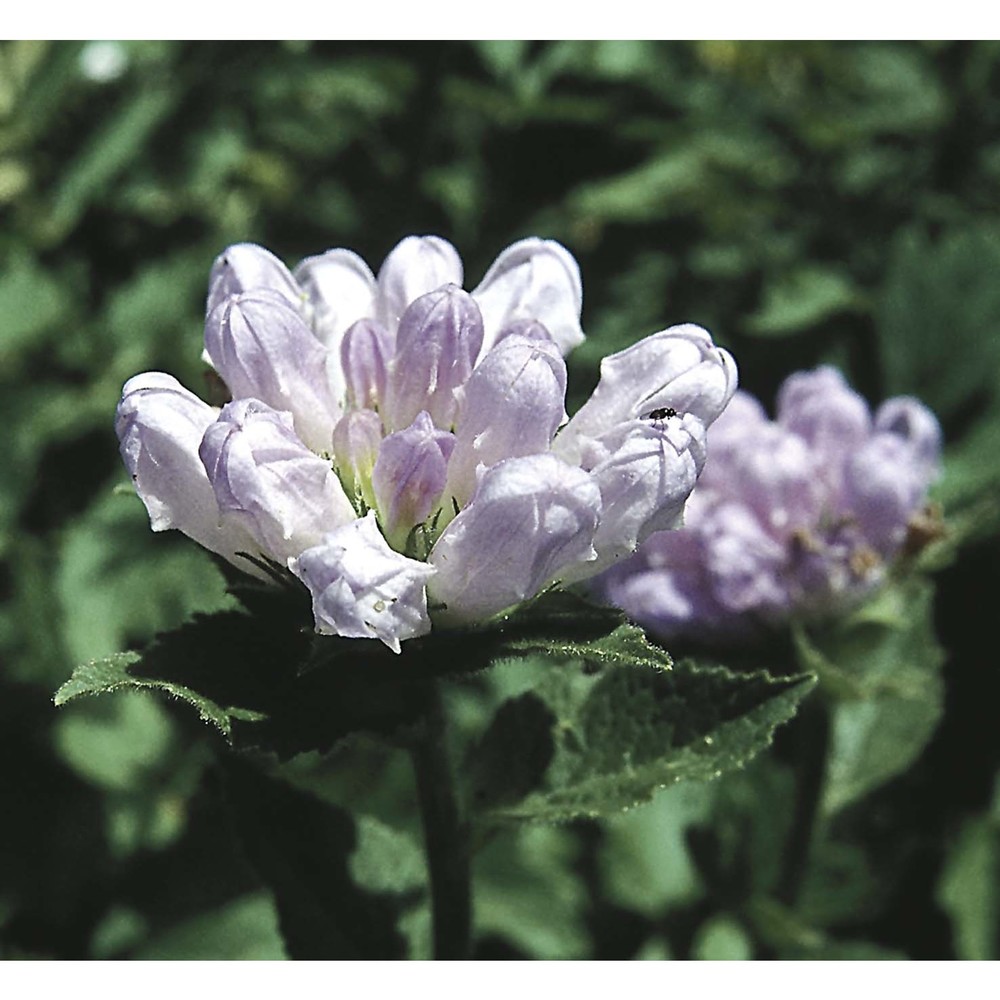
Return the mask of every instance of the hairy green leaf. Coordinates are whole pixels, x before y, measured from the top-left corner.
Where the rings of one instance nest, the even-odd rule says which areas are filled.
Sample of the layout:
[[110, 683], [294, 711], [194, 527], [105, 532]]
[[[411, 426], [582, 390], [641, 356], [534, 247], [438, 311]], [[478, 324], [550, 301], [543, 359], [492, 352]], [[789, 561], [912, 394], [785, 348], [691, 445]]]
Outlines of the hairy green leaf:
[[777, 679], [765, 673], [736, 674], [726, 668], [683, 661], [674, 665], [633, 626], [621, 626], [614, 634], [587, 644], [562, 644], [549, 651], [565, 665], [552, 668], [534, 688], [503, 704], [479, 744], [469, 753], [470, 800], [486, 819], [551, 821], [615, 813], [650, 798], [657, 789], [682, 780], [709, 780], [745, 763], [770, 742], [775, 727], [788, 720], [814, 682], [809, 674]]
[[398, 656], [376, 641], [314, 635], [306, 592], [293, 584], [286, 589], [262, 585], [243, 576], [230, 587], [248, 611], [221, 611], [211, 615], [197, 614], [182, 627], [160, 634], [145, 651], [118, 654], [86, 663], [56, 693], [57, 706], [85, 694], [97, 694], [125, 688], [152, 688], [188, 702], [235, 746], [266, 748], [284, 758], [310, 750], [327, 750], [351, 733], [368, 732], [390, 736], [411, 726], [421, 715], [430, 680], [482, 670], [502, 660], [526, 657], [543, 648], [568, 657], [593, 644], [593, 657], [613, 661], [616, 648], [637, 662], [652, 654], [640, 634], [608, 647], [603, 643], [621, 620], [620, 612], [598, 609], [567, 595], [548, 595], [519, 612], [480, 628], [437, 633], [407, 642]]

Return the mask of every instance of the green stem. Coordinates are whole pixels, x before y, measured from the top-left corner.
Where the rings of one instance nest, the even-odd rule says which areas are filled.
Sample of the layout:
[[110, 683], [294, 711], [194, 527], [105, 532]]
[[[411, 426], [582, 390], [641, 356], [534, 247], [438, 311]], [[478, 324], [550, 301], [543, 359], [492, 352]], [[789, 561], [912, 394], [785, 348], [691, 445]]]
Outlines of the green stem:
[[819, 692], [805, 701], [796, 721], [797, 776], [796, 783], [795, 811], [784, 857], [776, 894], [778, 900], [791, 908], [796, 904], [807, 869], [823, 791], [830, 736], [830, 711], [828, 702]]
[[471, 905], [468, 827], [461, 816], [455, 792], [455, 783], [448, 752], [445, 715], [437, 684], [431, 681], [422, 730], [411, 748], [430, 879], [435, 959], [465, 959], [469, 957], [471, 938]]

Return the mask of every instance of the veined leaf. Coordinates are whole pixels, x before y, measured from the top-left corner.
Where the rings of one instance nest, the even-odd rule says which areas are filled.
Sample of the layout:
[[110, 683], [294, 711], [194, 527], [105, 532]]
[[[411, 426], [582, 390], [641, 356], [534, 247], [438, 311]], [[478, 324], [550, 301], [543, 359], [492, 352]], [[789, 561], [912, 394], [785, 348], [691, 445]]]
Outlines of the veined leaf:
[[244, 709], [223, 707], [185, 685], [174, 683], [161, 677], [144, 676], [142, 672], [143, 656], [133, 652], [125, 652], [89, 662], [77, 668], [70, 679], [58, 689], [54, 699], [57, 707], [84, 695], [106, 693], [124, 689], [150, 689], [159, 690], [185, 701], [195, 707], [204, 721], [212, 723], [228, 738], [231, 734], [231, 722], [234, 717], [251, 721], [264, 717], [259, 713]]
[[926, 580], [915, 579], [885, 589], [876, 599], [827, 630], [805, 640], [799, 636], [803, 664], [817, 671], [824, 689], [834, 698], [823, 810], [832, 814], [908, 767], [918, 756], [933, 734], [942, 711], [943, 685], [939, 670], [945, 656], [935, 637], [932, 617], [933, 585]]
[[774, 729], [790, 718], [815, 681], [810, 674], [778, 679], [765, 673], [737, 674], [725, 668], [683, 661], [673, 665], [632, 626], [621, 626], [614, 634], [591, 644], [551, 651], [570, 662], [553, 670], [533, 689], [503, 704], [469, 760], [470, 795], [485, 819], [554, 821], [616, 813], [649, 798], [656, 790], [682, 780], [709, 780], [742, 765], [770, 743]]

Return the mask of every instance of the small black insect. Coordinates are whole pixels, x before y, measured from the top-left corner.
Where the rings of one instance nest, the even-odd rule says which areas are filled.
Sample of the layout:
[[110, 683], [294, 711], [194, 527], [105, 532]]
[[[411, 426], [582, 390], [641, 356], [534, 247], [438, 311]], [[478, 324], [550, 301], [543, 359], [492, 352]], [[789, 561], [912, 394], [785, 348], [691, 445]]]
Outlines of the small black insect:
[[659, 407], [646, 414], [646, 419], [656, 421], [678, 416], [674, 407]]

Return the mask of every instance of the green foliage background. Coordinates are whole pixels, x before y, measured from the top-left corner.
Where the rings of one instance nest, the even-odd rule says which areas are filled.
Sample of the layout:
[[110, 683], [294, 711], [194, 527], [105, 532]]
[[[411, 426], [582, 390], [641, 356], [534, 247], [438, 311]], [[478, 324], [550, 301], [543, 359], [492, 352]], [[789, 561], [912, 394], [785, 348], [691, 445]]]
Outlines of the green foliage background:
[[[470, 288], [502, 247], [527, 234], [562, 240], [582, 265], [586, 343], [570, 357], [571, 413], [595, 383], [599, 358], [675, 321], [700, 322], [738, 357], [742, 384], [767, 402], [790, 371], [831, 361], [873, 402], [899, 392], [920, 395], [941, 417], [949, 450], [937, 492], [950, 532], [923, 560], [937, 588], [901, 585], [843, 634], [798, 636], [780, 655], [819, 670], [822, 687], [851, 692], [832, 716], [832, 755], [810, 865], [793, 897], [782, 883], [781, 856], [794, 816], [797, 737], [792, 730], [750, 767], [705, 785], [676, 785], [644, 807], [609, 820], [511, 827], [482, 845], [475, 862], [480, 957], [715, 958], [766, 957], [1000, 958], [1000, 752], [994, 602], [1000, 581], [1000, 47], [993, 43], [492, 42], [431, 44], [122, 43], [120, 74], [99, 82], [82, 71], [95, 51], [74, 43], [10, 42], [0, 47], [0, 737], [0, 956], [283, 958], [290, 932], [253, 851], [237, 847], [222, 794], [240, 810], [248, 779], [216, 764], [214, 735], [185, 706], [138, 693], [53, 707], [51, 695], [79, 662], [139, 646], [192, 613], [234, 606], [212, 561], [182, 537], [152, 536], [118, 460], [111, 418], [123, 381], [140, 370], [169, 370], [194, 390], [207, 389], [199, 356], [206, 276], [213, 257], [230, 242], [259, 241], [290, 262], [332, 246], [350, 246], [375, 266], [402, 235], [437, 232], [460, 248]], [[418, 834], [406, 827], [414, 793], [406, 762], [361, 738], [343, 753], [304, 755], [281, 767], [280, 805], [308, 822], [316, 801], [365, 813], [337, 886], [363, 886], [394, 923], [385, 948], [426, 954], [428, 932]], [[471, 732], [483, 721], [481, 691], [457, 692], [451, 709]], [[493, 682], [495, 698], [518, 696], [517, 678]]]

